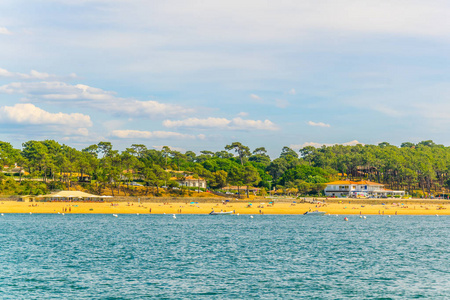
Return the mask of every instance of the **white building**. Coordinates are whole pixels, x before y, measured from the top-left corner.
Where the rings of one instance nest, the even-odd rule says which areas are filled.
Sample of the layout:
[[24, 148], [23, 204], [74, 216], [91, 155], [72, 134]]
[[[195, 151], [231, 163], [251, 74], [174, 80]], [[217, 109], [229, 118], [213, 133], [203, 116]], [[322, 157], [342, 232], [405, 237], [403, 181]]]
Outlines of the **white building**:
[[206, 180], [200, 177], [198, 178], [196, 178], [192, 176], [187, 176], [180, 179], [174, 178], [170, 178], [175, 181], [179, 184], [179, 185], [187, 187], [195, 187], [206, 188]]
[[383, 184], [373, 182], [369, 181], [362, 181], [356, 182], [345, 180], [343, 181], [338, 181], [327, 183], [327, 186], [324, 191], [326, 196], [331, 197], [335, 196], [336, 197], [388, 197], [397, 195], [404, 196], [406, 191], [397, 191], [385, 189]]

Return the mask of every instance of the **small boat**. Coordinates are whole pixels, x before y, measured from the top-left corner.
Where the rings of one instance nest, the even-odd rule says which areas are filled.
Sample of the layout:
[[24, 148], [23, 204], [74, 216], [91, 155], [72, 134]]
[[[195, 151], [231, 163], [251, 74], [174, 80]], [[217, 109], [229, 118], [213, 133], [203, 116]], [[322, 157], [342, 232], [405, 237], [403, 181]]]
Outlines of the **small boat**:
[[315, 211], [305, 212], [304, 215], [325, 215], [326, 213], [327, 212], [322, 212], [317, 210]]
[[212, 211], [208, 214], [211, 215], [229, 215], [233, 214], [233, 211], [224, 212], [222, 211], [218, 212]]

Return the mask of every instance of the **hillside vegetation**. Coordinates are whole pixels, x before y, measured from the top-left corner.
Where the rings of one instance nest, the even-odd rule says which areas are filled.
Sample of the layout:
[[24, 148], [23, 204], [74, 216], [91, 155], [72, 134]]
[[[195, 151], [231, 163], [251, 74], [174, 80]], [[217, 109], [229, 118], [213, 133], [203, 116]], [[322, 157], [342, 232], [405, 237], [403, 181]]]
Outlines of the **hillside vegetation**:
[[[446, 192], [450, 184], [450, 148], [426, 140], [417, 144], [406, 142], [399, 147], [388, 144], [346, 146], [338, 145], [316, 148], [308, 146], [301, 149], [297, 152], [287, 147], [283, 147], [280, 156], [271, 160], [263, 146], [252, 151], [246, 146], [238, 142], [225, 146], [223, 151], [215, 152], [205, 150], [198, 154], [191, 151], [183, 153], [164, 147], [160, 150], [150, 149], [141, 144], [134, 144], [124, 151], [114, 150], [111, 142], [101, 142], [80, 150], [59, 143], [53, 140], [24, 142], [21, 149], [16, 149], [6, 142], [0, 142], [0, 159], [4, 167], [0, 194], [43, 194], [55, 189], [67, 189], [73, 187], [74, 182], [86, 181], [78, 186], [90, 192], [118, 194], [166, 195], [167, 191], [161, 191], [162, 186], [170, 188], [178, 186], [175, 179], [180, 179], [188, 173], [195, 178], [205, 178], [210, 189], [219, 190], [227, 185], [240, 186], [245, 185], [259, 187], [263, 195], [269, 191], [279, 193], [297, 195], [318, 195], [323, 191], [326, 182], [339, 179], [362, 180], [369, 180], [383, 183], [388, 188], [405, 190], [415, 196], [428, 196], [439, 193]], [[172, 189], [171, 193], [183, 196], [189, 194], [189, 189]], [[132, 186], [137, 183], [144, 187]]]

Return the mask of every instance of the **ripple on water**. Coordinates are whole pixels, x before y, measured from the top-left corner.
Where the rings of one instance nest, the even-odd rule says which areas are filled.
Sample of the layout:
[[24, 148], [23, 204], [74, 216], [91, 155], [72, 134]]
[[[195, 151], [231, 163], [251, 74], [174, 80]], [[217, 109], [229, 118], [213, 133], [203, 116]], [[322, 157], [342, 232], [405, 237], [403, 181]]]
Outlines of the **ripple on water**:
[[400, 299], [413, 298], [445, 299], [448, 294], [450, 265], [448, 261], [449, 217], [399, 216], [388, 219], [383, 216], [372, 216], [366, 220], [349, 216], [349, 222], [343, 222], [341, 218], [294, 216], [259, 216], [251, 220], [234, 216], [218, 217], [194, 215], [180, 215], [175, 223], [171, 216], [155, 215], [123, 215], [119, 218], [101, 215], [68, 215], [63, 218], [57, 215], [34, 215], [31, 219], [29, 215], [10, 215], [0, 219], [0, 251], [1, 255], [0, 298], [145, 298], [220, 298], [239, 299], [255, 297], [266, 298], [335, 298]]

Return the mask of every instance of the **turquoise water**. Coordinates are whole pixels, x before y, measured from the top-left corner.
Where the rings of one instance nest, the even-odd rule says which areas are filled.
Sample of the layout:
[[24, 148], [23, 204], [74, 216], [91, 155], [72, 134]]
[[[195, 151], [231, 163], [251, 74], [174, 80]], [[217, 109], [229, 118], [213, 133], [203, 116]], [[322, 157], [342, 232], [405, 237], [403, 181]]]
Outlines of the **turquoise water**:
[[5, 214], [0, 220], [0, 299], [134, 299], [138, 298], [215, 299], [247, 299], [252, 298], [275, 299], [411, 299], [415, 298], [450, 299], [450, 217], [422, 216], [369, 216], [365, 219], [348, 215], [349, 222], [343, 222], [343, 216], [281, 216], [257, 215], [252, 219], [248, 216], [178, 215], [176, 219], [169, 215], [121, 215], [117, 218], [110, 215], [45, 215]]

